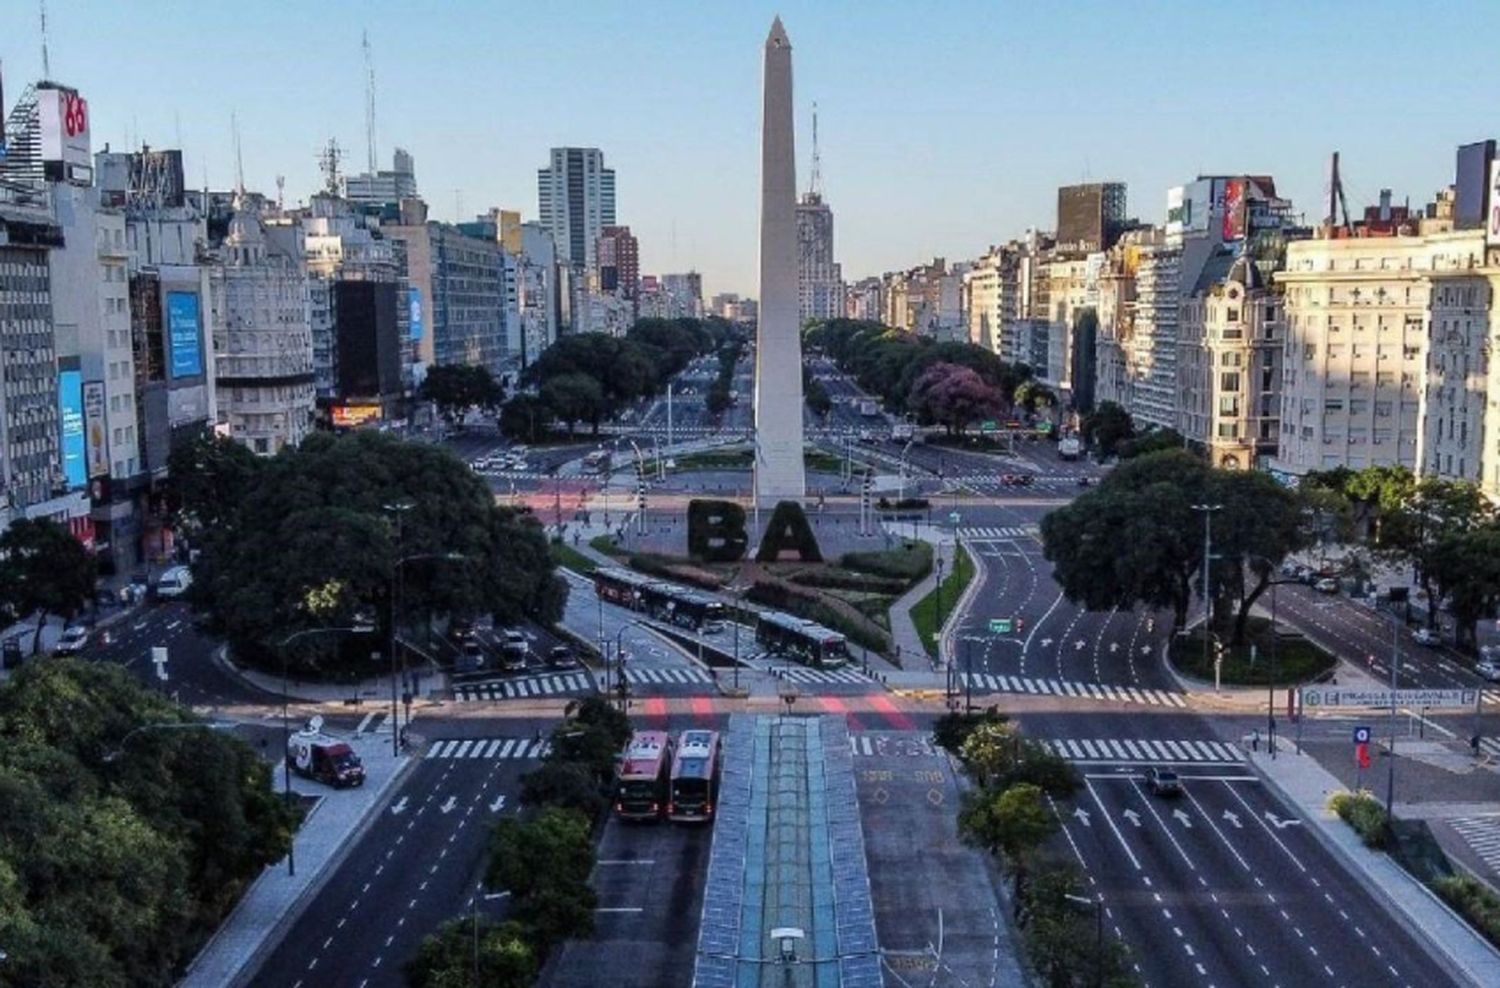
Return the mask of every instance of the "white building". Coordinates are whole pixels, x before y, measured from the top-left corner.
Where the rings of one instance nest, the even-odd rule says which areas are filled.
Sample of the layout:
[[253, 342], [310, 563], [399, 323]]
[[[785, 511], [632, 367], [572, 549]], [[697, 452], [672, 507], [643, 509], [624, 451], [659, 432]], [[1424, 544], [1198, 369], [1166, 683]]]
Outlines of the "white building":
[[538, 170], [539, 221], [552, 235], [559, 263], [585, 272], [596, 264], [596, 244], [603, 227], [616, 225], [615, 173], [604, 166], [603, 154], [598, 148], [559, 147], [551, 149], [550, 166]]
[[260, 455], [274, 455], [286, 447], [298, 445], [315, 426], [315, 396], [309, 287], [302, 244], [270, 241], [256, 210], [240, 198], [222, 246], [220, 264], [212, 270], [215, 346], [219, 431]]
[[559, 326], [559, 287], [556, 249], [550, 231], [540, 223], [528, 222], [521, 225], [522, 247], [517, 275], [517, 302], [520, 314], [522, 366], [528, 365], [556, 340]]
[[830, 207], [818, 192], [808, 192], [802, 196], [796, 207], [798, 254], [799, 315], [802, 322], [840, 317], [844, 310], [844, 289], [840, 265], [834, 261], [834, 218]]
[[393, 157], [393, 168], [389, 171], [380, 170], [373, 174], [367, 173], [345, 177], [344, 182], [345, 196], [350, 202], [361, 205], [380, 205], [398, 203], [403, 199], [418, 197], [413, 156], [404, 149], [396, 148]]

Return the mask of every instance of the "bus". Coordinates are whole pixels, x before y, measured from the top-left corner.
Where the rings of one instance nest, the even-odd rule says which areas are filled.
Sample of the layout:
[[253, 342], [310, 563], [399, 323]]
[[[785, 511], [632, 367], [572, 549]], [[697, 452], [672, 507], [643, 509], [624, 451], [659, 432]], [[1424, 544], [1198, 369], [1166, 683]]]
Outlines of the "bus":
[[756, 624], [756, 640], [758, 645], [767, 652], [785, 657], [814, 668], [835, 668], [846, 664], [850, 659], [845, 636], [806, 619], [780, 612], [767, 611], [760, 614]]
[[669, 800], [667, 806], [667, 819], [676, 822], [706, 822], [712, 820], [720, 782], [720, 743], [718, 732], [704, 730], [688, 730], [679, 735], [671, 770]]
[[879, 403], [873, 399], [865, 398], [858, 401], [858, 410], [860, 415], [864, 417], [877, 417], [880, 413]]
[[709, 634], [721, 632], [725, 626], [725, 608], [721, 602], [707, 594], [616, 567], [604, 567], [594, 571], [593, 578], [596, 592], [603, 600], [644, 613], [651, 618]]
[[616, 815], [623, 819], [642, 820], [655, 820], [660, 818], [669, 799], [669, 778], [672, 761], [672, 742], [669, 734], [664, 731], [637, 731], [632, 736], [621, 756], [614, 807]]
[[611, 464], [611, 452], [604, 450], [596, 450], [587, 454], [584, 458], [582, 466], [583, 472], [587, 474], [597, 474], [609, 472]]

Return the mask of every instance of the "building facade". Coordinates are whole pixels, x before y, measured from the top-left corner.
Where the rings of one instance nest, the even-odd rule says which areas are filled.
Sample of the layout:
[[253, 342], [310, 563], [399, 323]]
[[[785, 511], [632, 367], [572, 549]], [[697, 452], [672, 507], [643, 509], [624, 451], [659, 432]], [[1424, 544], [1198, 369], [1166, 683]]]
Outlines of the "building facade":
[[799, 317], [802, 322], [830, 319], [842, 315], [844, 308], [844, 290], [840, 265], [834, 260], [834, 218], [830, 207], [816, 191], [801, 195], [796, 211], [798, 258]]
[[396, 148], [393, 155], [393, 166], [390, 171], [380, 170], [373, 174], [367, 173], [345, 177], [344, 182], [344, 198], [357, 205], [379, 206], [399, 203], [402, 199], [417, 198], [418, 192], [413, 157], [407, 150]]
[[638, 241], [627, 226], [604, 226], [599, 236], [596, 251], [599, 291], [620, 295], [633, 301], [638, 295], [640, 278]]
[[559, 262], [583, 272], [592, 269], [596, 263], [597, 241], [604, 227], [617, 225], [615, 172], [605, 167], [603, 153], [597, 148], [559, 147], [551, 149], [550, 165], [538, 171], [538, 214], [540, 222], [552, 235]]

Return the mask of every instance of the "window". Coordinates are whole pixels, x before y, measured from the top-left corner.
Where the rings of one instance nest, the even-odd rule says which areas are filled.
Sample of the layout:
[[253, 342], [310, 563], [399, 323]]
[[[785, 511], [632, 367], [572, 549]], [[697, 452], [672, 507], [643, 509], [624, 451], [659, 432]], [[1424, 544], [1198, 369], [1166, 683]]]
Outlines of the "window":
[[1219, 390], [1228, 393], [1238, 393], [1240, 389], [1240, 374], [1237, 372], [1223, 372], [1220, 376]]
[[1341, 399], [1326, 399], [1324, 405], [1325, 412], [1342, 412], [1344, 409], [1344, 401]]

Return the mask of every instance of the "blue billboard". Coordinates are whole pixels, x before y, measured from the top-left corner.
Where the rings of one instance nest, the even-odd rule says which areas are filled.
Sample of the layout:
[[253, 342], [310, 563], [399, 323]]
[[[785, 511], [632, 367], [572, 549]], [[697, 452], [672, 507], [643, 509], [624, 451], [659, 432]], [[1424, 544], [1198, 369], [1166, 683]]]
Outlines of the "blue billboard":
[[167, 296], [166, 313], [170, 376], [175, 379], [202, 375], [204, 371], [199, 320], [199, 296], [194, 292], [168, 292]]
[[79, 370], [62, 370], [58, 376], [58, 393], [61, 427], [61, 447], [63, 470], [68, 487], [74, 489], [85, 487], [87, 481], [82, 376]]
[[423, 337], [423, 308], [420, 290], [416, 288], [409, 288], [409, 321], [410, 331], [409, 336], [412, 341], [420, 341]]

